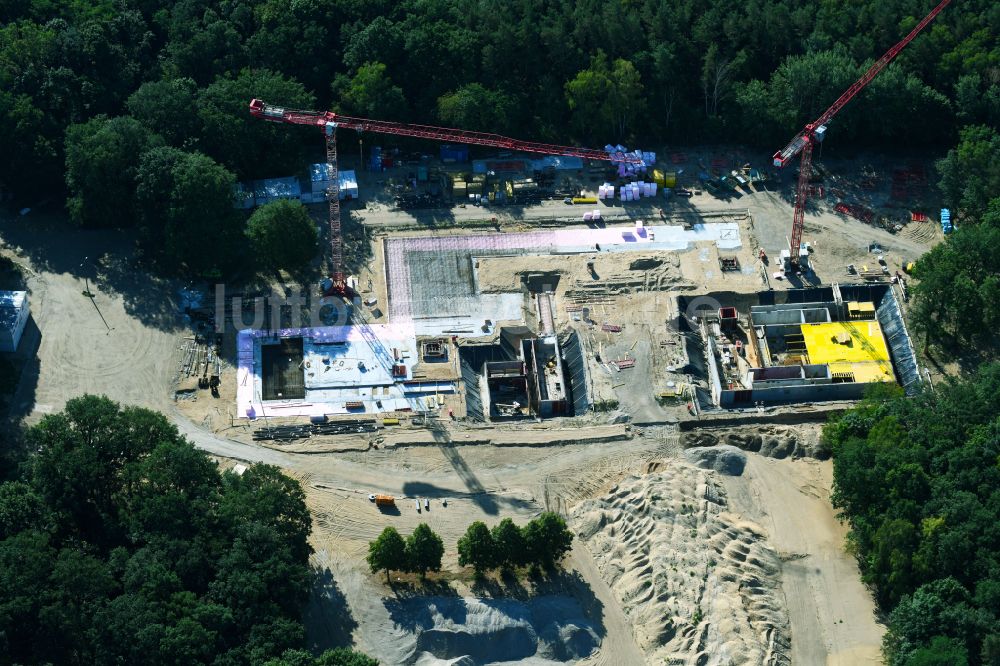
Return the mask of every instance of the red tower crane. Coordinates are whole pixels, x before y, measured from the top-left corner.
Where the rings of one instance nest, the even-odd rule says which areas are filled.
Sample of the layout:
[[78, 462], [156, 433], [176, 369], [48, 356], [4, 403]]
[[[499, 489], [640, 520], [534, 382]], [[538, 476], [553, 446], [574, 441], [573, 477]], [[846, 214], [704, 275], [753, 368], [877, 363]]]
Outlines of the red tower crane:
[[812, 150], [815, 144], [822, 141], [828, 124], [841, 109], [860, 92], [949, 4], [951, 0], [943, 0], [926, 16], [900, 41], [890, 49], [877, 61], [821, 115], [796, 135], [786, 147], [774, 154], [773, 162], [776, 167], [783, 167], [797, 155], [801, 154], [800, 167], [796, 195], [790, 246], [790, 262], [795, 269], [799, 266], [801, 242], [811, 169]]
[[513, 139], [496, 134], [351, 117], [331, 112], [294, 110], [269, 104], [254, 98], [249, 105], [250, 114], [268, 121], [317, 127], [325, 132], [327, 161], [330, 166], [330, 187], [327, 191], [329, 210], [329, 231], [331, 246], [330, 262], [331, 266], [330, 287], [325, 290], [325, 295], [351, 298], [355, 295], [346, 283], [344, 272], [339, 197], [339, 180], [336, 149], [336, 129], [341, 128], [467, 144], [493, 147], [516, 151], [635, 163], [642, 159], [629, 153], [609, 153], [602, 150], [547, 144]]

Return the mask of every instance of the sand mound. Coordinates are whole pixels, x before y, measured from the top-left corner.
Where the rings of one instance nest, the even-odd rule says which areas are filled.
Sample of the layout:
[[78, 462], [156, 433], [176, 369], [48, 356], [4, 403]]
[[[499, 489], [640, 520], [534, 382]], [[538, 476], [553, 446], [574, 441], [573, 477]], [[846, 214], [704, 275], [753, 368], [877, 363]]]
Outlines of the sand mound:
[[696, 447], [685, 450], [684, 455], [691, 463], [703, 469], [710, 469], [729, 476], [741, 476], [746, 465], [746, 454], [738, 448], [728, 445], [721, 445], [713, 447]]
[[790, 642], [787, 616], [783, 608], [779, 577], [780, 563], [760, 528], [727, 512], [726, 494], [715, 474], [684, 463], [672, 463], [653, 475], [627, 477], [603, 498], [582, 502], [573, 509], [571, 520], [631, 622], [637, 643], [646, 651], [648, 663], [723, 664], [788, 664]]
[[474, 666], [498, 662], [521, 661], [528, 664], [552, 664], [576, 660], [592, 654], [600, 644], [600, 638], [576, 601], [568, 597], [547, 596], [537, 598], [525, 603], [505, 599], [499, 600], [452, 597], [416, 598], [402, 601], [392, 614], [415, 621], [411, 629], [415, 637], [412, 653], [407, 662], [419, 666]]
[[684, 448], [705, 447], [728, 445], [746, 451], [756, 452], [765, 456], [779, 459], [808, 457], [822, 459], [829, 458], [829, 451], [820, 441], [820, 432], [818, 427], [799, 426], [795, 428], [789, 427], [765, 425], [761, 426], [713, 430], [703, 429], [682, 433], [681, 444]]

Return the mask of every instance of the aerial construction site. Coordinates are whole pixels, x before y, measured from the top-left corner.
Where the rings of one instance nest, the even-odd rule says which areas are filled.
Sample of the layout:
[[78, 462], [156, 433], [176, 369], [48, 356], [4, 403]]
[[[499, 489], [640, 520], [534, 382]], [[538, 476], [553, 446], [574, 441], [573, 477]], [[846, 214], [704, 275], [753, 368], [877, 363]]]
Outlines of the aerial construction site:
[[[310, 167], [311, 181], [270, 193], [266, 182], [243, 190], [306, 200], [325, 233], [328, 277], [318, 285], [297, 285], [296, 300], [265, 294], [215, 308], [224, 325], [218, 351], [235, 362], [220, 365], [219, 401], [179, 393], [180, 410], [219, 435], [290, 456], [309, 454], [313, 464], [296, 468], [317, 518], [316, 560], [333, 572], [350, 611], [363, 619], [354, 640], [390, 663], [471, 656], [473, 664], [529, 658], [607, 663], [818, 663], [828, 659], [845, 663], [877, 654], [881, 627], [867, 618], [840, 625], [848, 607], [870, 617], [863, 587], [843, 583], [855, 566], [835, 545], [840, 528], [819, 494], [829, 487], [829, 465], [818, 431], [828, 415], [861, 398], [871, 384], [894, 384], [911, 393], [924, 381], [905, 323], [907, 264], [940, 234], [926, 215], [911, 215], [874, 166], [847, 162], [814, 169], [811, 155], [836, 113], [891, 59], [891, 55], [770, 159], [729, 149], [657, 152], [609, 145], [597, 150], [529, 143], [493, 135], [295, 110], [254, 99], [248, 110], [262, 122], [311, 125], [322, 131], [327, 161]], [[366, 601], [371, 585], [355, 562], [386, 525], [406, 530], [425, 520], [451, 540], [472, 520], [527, 519], [545, 509], [566, 515], [581, 542], [571, 566], [612, 611], [596, 624], [573, 584], [518, 600], [498, 591], [487, 613], [480, 592], [454, 580], [461, 602], [437, 596], [410, 599], [391, 612]], [[376, 146], [338, 161], [337, 139], [351, 141], [354, 132], [441, 142], [440, 150], [412, 153]], [[399, 629], [400, 622], [429, 605], [433, 615], [417, 629]], [[921, 162], [906, 165], [907, 181], [919, 197]], [[789, 564], [789, 557], [823, 560], [808, 574]], [[789, 501], [803, 507], [798, 518], [772, 513]], [[505, 631], [519, 635], [517, 647], [496, 642]], [[879, 225], [856, 211], [882, 209]], [[471, 616], [460, 623], [447, 618], [460, 606]], [[823, 647], [802, 638], [811, 631], [825, 636]], [[797, 179], [788, 165], [802, 155]]]
[[[39, 419], [83, 390], [164, 410], [183, 435], [240, 475], [256, 461], [276, 465], [301, 483], [312, 520], [310, 564], [319, 576], [305, 618], [310, 650], [350, 644], [387, 664], [855, 664], [878, 660], [884, 631], [830, 500], [832, 466], [820, 432], [827, 420], [880, 387], [915, 395], [929, 380], [906, 325], [911, 264], [949, 232], [950, 215], [927, 185], [930, 157], [887, 158], [866, 154], [821, 159], [820, 143], [837, 135], [836, 117], [948, 3], [944, 1], [822, 113], [773, 154], [732, 146], [561, 146], [484, 133], [289, 108], [279, 99], [247, 99], [246, 114], [273, 130], [315, 129], [315, 153], [299, 171], [241, 183], [234, 190], [234, 208], [250, 210], [281, 198], [303, 203], [318, 231], [322, 256], [300, 274], [276, 270], [251, 285], [151, 282], [169, 311], [144, 311], [108, 285], [130, 281], [131, 267], [102, 259], [84, 308], [67, 266], [81, 265], [93, 251], [79, 232], [59, 251], [85, 253], [47, 264], [25, 255], [38, 338], [35, 391], [13, 397], [28, 419]], [[527, 570], [479, 576], [462, 563], [454, 545], [473, 521], [524, 525], [544, 512], [559, 513], [574, 535], [560, 573], [546, 577]], [[424, 522], [434, 528], [446, 544], [442, 569], [419, 579], [413, 572], [371, 572], [364, 557], [387, 526], [408, 534]], [[28, 246], [33, 230], [4, 225], [5, 239]]]

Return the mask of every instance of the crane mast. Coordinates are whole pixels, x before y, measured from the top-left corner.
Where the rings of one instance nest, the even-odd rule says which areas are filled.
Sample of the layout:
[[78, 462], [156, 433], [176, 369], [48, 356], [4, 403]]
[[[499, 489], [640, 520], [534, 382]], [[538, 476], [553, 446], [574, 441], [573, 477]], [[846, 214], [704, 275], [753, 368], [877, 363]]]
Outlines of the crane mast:
[[794, 269], [799, 267], [804, 216], [809, 192], [809, 181], [811, 174], [812, 151], [815, 144], [823, 140], [828, 124], [842, 108], [866, 87], [951, 1], [941, 0], [906, 36], [891, 48], [878, 60], [825, 111], [814, 121], [808, 124], [790, 141], [788, 145], [774, 154], [772, 163], [777, 167], [785, 167], [796, 155], [801, 155], [793, 219], [789, 261]]
[[328, 189], [329, 215], [328, 225], [331, 245], [330, 258], [331, 269], [330, 284], [324, 295], [350, 298], [355, 295], [346, 283], [343, 265], [343, 244], [341, 230], [339, 194], [339, 172], [337, 164], [336, 129], [343, 128], [385, 134], [499, 148], [515, 151], [630, 163], [640, 163], [642, 158], [633, 154], [518, 140], [496, 134], [353, 117], [325, 111], [294, 110], [266, 103], [254, 98], [249, 105], [250, 114], [265, 121], [316, 127], [324, 131], [326, 138], [326, 151], [331, 185]]

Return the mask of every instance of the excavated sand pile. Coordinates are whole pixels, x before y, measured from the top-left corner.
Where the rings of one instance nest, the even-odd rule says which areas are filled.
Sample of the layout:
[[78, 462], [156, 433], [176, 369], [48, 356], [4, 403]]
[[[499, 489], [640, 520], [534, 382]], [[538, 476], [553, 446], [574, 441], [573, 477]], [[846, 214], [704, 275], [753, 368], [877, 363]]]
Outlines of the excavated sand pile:
[[571, 521], [630, 620], [637, 643], [647, 653], [647, 662], [710, 665], [789, 665], [790, 635], [779, 581], [779, 562], [760, 527], [728, 512], [725, 492], [714, 472], [677, 462], [646, 476], [628, 476], [605, 497], [579, 503], [572, 512]]
[[405, 610], [402, 616], [413, 621], [414, 651], [406, 662], [421, 666], [477, 665], [511, 661], [538, 666], [576, 661], [589, 655], [597, 649], [601, 640], [590, 622], [583, 618], [583, 613], [575, 599], [561, 596], [544, 596], [535, 598], [526, 603], [504, 599], [495, 600], [454, 597], [420, 598], [404, 602]]
[[728, 445], [746, 451], [755, 452], [767, 457], [778, 458], [797, 458], [808, 457], [823, 460], [829, 458], [830, 452], [820, 439], [821, 426], [817, 425], [792, 427], [767, 425], [712, 430], [703, 428], [696, 431], [683, 433], [681, 437], [681, 445], [686, 448]]

